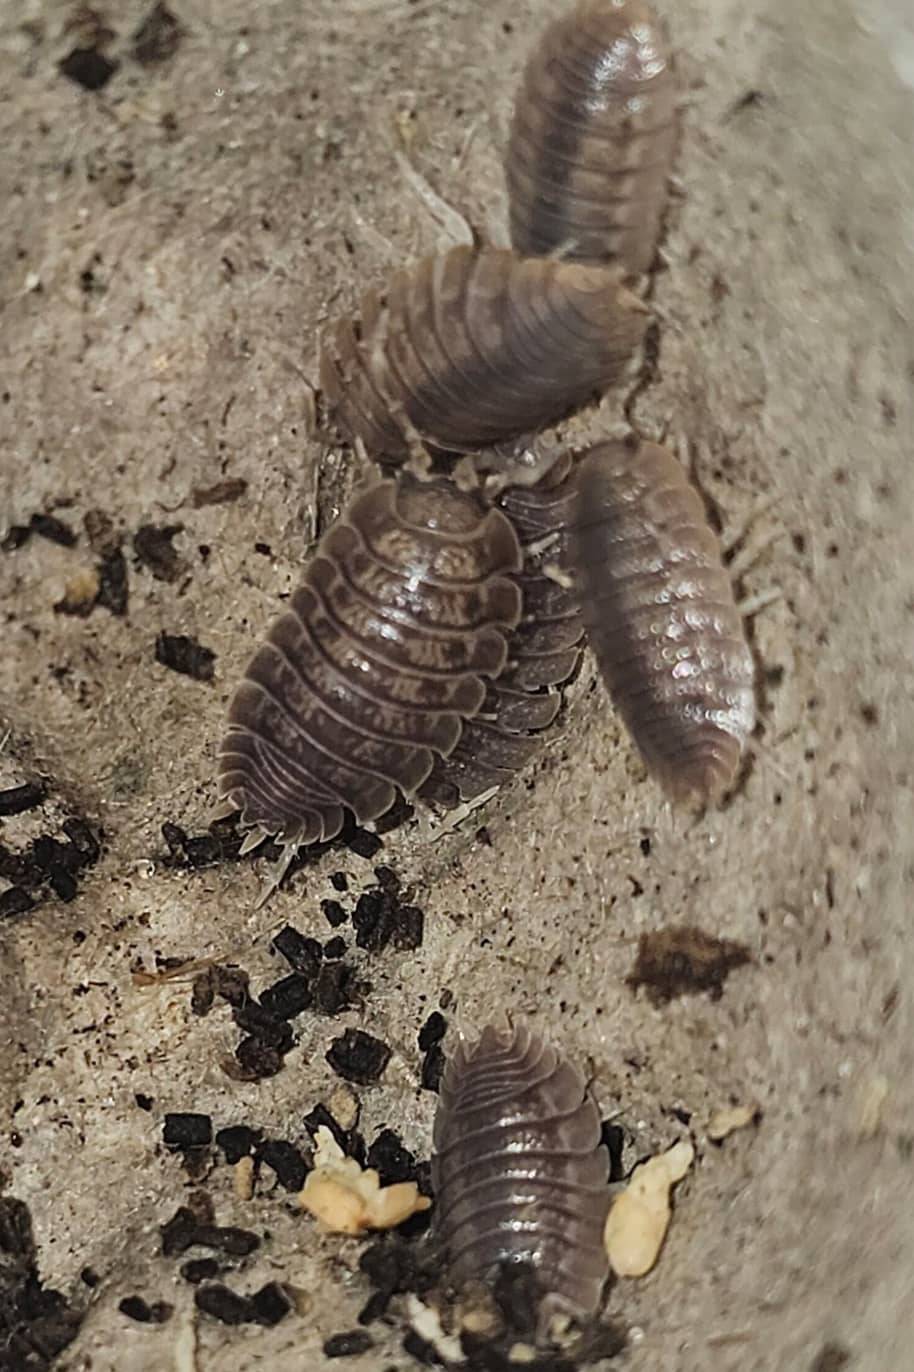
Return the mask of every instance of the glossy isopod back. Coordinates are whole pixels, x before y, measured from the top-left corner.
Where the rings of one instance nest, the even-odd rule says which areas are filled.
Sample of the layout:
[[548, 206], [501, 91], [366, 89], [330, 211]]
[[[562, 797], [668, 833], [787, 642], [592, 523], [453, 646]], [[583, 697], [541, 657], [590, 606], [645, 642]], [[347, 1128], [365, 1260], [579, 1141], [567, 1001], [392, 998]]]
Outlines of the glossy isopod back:
[[607, 1150], [601, 1143], [601, 1116], [582, 1074], [524, 1024], [502, 1030], [488, 1025], [474, 1044], [460, 1041], [446, 1064], [435, 1121], [432, 1175], [435, 1197], [435, 1232], [442, 1246], [450, 1278], [456, 1286], [493, 1276], [502, 1264], [525, 1262], [533, 1266], [547, 1306], [585, 1318], [597, 1311], [608, 1269], [602, 1235], [609, 1203]]
[[335, 837], [348, 809], [361, 824], [382, 815], [395, 801], [397, 789], [411, 795], [429, 775], [436, 756], [446, 756], [458, 741], [463, 721], [478, 712], [486, 692], [483, 678], [498, 676], [507, 658], [506, 632], [519, 620], [522, 595], [512, 576], [522, 565], [518, 539], [506, 516], [448, 481], [420, 482], [404, 471], [395, 480], [381, 480], [359, 493], [321, 541], [286, 612], [276, 621], [252, 660], [229, 706], [229, 726], [219, 757], [219, 791], [254, 834], [275, 835], [291, 846]]
[[631, 275], [648, 271], [654, 257], [668, 195], [668, 182], [676, 147], [676, 88], [665, 39], [651, 7], [642, 0], [586, 0], [547, 28], [529, 58], [516, 102], [506, 165], [509, 196], [511, 242], [518, 253], [532, 255], [558, 254], [567, 260], [619, 263]]
[[358, 318], [341, 320], [327, 329], [322, 340], [320, 368], [322, 390], [330, 417], [348, 441], [361, 440], [371, 455], [401, 461], [418, 448], [465, 452], [527, 434], [560, 418], [621, 379], [628, 361], [642, 341], [649, 315], [643, 303], [620, 285], [620, 273], [608, 268], [539, 260], [523, 260], [504, 250], [458, 248], [394, 275], [384, 292], [368, 291], [362, 298]]
[[570, 559], [577, 581], [588, 638], [607, 687], [649, 769], [674, 801], [698, 805], [719, 800], [735, 779], [744, 745], [755, 723], [753, 660], [717, 539], [708, 524], [702, 502], [673, 454], [653, 443], [628, 440], [597, 445], [583, 458], [578, 471], [578, 506], [569, 540]]

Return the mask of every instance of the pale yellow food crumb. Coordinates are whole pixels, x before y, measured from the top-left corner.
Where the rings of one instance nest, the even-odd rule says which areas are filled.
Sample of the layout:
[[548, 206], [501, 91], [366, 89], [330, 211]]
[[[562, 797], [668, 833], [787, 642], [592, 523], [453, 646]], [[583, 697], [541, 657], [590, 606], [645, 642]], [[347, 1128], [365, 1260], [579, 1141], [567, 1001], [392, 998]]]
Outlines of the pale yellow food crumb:
[[98, 573], [94, 568], [89, 567], [78, 570], [65, 585], [62, 599], [54, 607], [65, 613], [87, 615], [92, 608], [100, 588], [100, 581]]
[[333, 1091], [329, 1103], [329, 1111], [342, 1130], [347, 1132], [355, 1127], [359, 1114], [359, 1102], [355, 1095], [344, 1086], [340, 1086]]
[[236, 1163], [233, 1170], [233, 1189], [238, 1200], [247, 1201], [251, 1199], [254, 1189], [254, 1158], [250, 1154], [240, 1158]]
[[616, 1275], [630, 1277], [644, 1276], [654, 1266], [663, 1243], [671, 1216], [670, 1193], [673, 1186], [685, 1176], [695, 1156], [692, 1143], [684, 1139], [668, 1150], [634, 1169], [627, 1188], [611, 1207], [604, 1230], [604, 1243], [611, 1268]]
[[362, 1169], [354, 1159], [346, 1157], [329, 1130], [322, 1125], [318, 1130], [314, 1167], [307, 1177], [298, 1202], [331, 1232], [357, 1234], [369, 1229], [385, 1229], [395, 1227], [414, 1214], [430, 1208], [431, 1201], [419, 1193], [416, 1183], [408, 1182], [381, 1187], [376, 1169]]
[[707, 1135], [713, 1142], [720, 1142], [730, 1134], [751, 1124], [756, 1118], [759, 1110], [753, 1105], [743, 1105], [744, 1106], [724, 1107], [719, 1109], [712, 1114], [707, 1126]]

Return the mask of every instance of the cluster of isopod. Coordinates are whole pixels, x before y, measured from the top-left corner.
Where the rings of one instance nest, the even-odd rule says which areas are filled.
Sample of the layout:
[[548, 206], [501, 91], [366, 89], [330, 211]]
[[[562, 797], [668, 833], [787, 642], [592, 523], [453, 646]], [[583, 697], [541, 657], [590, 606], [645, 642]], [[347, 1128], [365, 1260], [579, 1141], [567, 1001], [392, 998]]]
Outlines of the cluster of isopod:
[[[233, 700], [219, 764], [220, 793], [250, 832], [248, 847], [271, 834], [290, 847], [333, 838], [350, 810], [361, 823], [380, 817], [402, 791], [453, 807], [509, 780], [524, 766], [559, 709], [561, 694], [589, 641], [608, 689], [651, 774], [674, 800], [708, 804], [730, 788], [754, 720], [753, 665], [719, 547], [681, 465], [661, 446], [636, 438], [560, 455], [536, 482], [502, 482], [498, 496], [454, 482], [449, 461], [528, 439], [621, 382], [651, 317], [636, 288], [655, 258], [676, 142], [676, 89], [663, 31], [644, 0], [585, 0], [546, 30], [527, 63], [516, 106], [506, 160], [511, 249], [459, 248], [422, 262], [362, 297], [357, 316], [334, 323], [321, 340], [320, 377], [326, 409], [339, 434], [394, 472], [363, 487], [321, 542], [288, 606], [255, 655]], [[525, 1030], [501, 1037], [492, 1031], [448, 1068], [436, 1132], [439, 1226], [457, 1279], [507, 1258], [528, 1257], [555, 1295], [586, 1314], [595, 1308], [606, 1269], [598, 1239], [605, 1207], [606, 1161], [595, 1111], [579, 1076]]]

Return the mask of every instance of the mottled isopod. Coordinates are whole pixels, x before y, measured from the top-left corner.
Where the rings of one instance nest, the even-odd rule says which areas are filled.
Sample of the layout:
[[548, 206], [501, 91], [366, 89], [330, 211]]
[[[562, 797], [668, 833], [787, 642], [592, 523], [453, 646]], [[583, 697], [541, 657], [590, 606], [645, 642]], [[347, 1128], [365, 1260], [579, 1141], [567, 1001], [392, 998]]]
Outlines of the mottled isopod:
[[615, 269], [541, 260], [520, 260], [508, 251], [459, 248], [394, 275], [385, 292], [369, 291], [362, 298], [358, 319], [341, 320], [324, 332], [319, 373], [328, 412], [348, 440], [360, 439], [371, 454], [401, 460], [421, 445], [461, 453], [525, 434], [557, 420], [621, 378], [626, 362], [641, 343], [649, 317], [646, 307], [621, 285]]
[[754, 726], [753, 661], [717, 540], [710, 527], [701, 501], [674, 455], [656, 444], [627, 440], [598, 445], [585, 456], [578, 471], [578, 506], [569, 540], [571, 561], [578, 584], [588, 638], [609, 691], [647, 765], [674, 801], [703, 804], [720, 798], [735, 778], [744, 745]]
[[541, 744], [543, 731], [556, 719], [562, 696], [554, 688], [571, 678], [582, 654], [584, 629], [575, 591], [549, 575], [550, 565], [562, 562], [563, 534], [571, 522], [575, 505], [576, 479], [567, 455], [535, 486], [509, 486], [497, 501], [517, 532], [524, 554], [524, 567], [519, 577], [523, 606], [521, 621], [508, 637], [508, 663], [499, 677], [488, 684], [485, 700], [478, 714], [465, 724], [459, 741], [448, 757], [439, 760], [420, 794], [452, 808], [510, 780], [523, 768]]
[[602, 1235], [609, 1203], [607, 1150], [601, 1143], [601, 1115], [581, 1073], [522, 1023], [511, 1030], [487, 1026], [471, 1046], [461, 1041], [446, 1064], [434, 1126], [433, 1183], [435, 1195], [435, 1227], [452, 1281], [459, 1286], [472, 1279], [483, 1279], [504, 1263], [528, 1262], [536, 1271], [546, 1306], [587, 1318], [597, 1311], [608, 1268]]
[[381, 480], [359, 493], [322, 540], [286, 612], [274, 623], [230, 703], [228, 732], [220, 749], [219, 790], [257, 835], [275, 834], [288, 846], [325, 840], [340, 832], [346, 808], [362, 823], [380, 816], [395, 802], [397, 788], [410, 795], [426, 780], [436, 755], [447, 756], [459, 738], [462, 720], [477, 713], [486, 692], [482, 678], [498, 676], [507, 658], [506, 633], [519, 619], [522, 596], [511, 574], [522, 566], [518, 539], [506, 516], [448, 481], [421, 483], [403, 471], [396, 480]]
[[632, 274], [648, 271], [653, 260], [667, 199], [668, 181], [676, 146], [676, 89], [665, 41], [651, 7], [641, 0], [583, 0], [576, 9], [547, 28], [528, 61], [516, 103], [506, 164], [512, 245], [522, 254], [543, 255], [558, 252], [565, 258], [588, 262], [616, 261]]

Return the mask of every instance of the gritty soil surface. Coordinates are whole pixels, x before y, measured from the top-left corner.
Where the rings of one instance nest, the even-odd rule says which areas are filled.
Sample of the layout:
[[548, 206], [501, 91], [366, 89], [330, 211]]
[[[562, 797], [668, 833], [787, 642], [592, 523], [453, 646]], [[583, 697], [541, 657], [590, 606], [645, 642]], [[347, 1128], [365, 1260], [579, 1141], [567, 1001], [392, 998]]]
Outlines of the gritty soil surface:
[[[363, 1240], [322, 1235], [294, 1201], [319, 1123], [423, 1186], [442, 1047], [498, 1010], [526, 1016], [591, 1071], [623, 1168], [691, 1132], [698, 1151], [657, 1270], [611, 1290], [607, 1318], [628, 1332], [629, 1371], [894, 1372], [910, 1366], [914, 1273], [914, 1035], [911, 910], [914, 346], [911, 33], [885, 3], [683, 0], [667, 9], [687, 98], [677, 197], [655, 286], [660, 354], [628, 410], [641, 431], [677, 443], [729, 543], [758, 654], [761, 722], [746, 774], [726, 807], [695, 820], [672, 815], [636, 760], [587, 661], [549, 747], [517, 783], [443, 837], [420, 812], [379, 842], [361, 831], [307, 860], [263, 907], [264, 861], [239, 860], [231, 826], [210, 833], [215, 757], [227, 700], [247, 657], [360, 471], [353, 454], [308, 435], [317, 328], [397, 263], [448, 246], [450, 229], [403, 177], [403, 157], [485, 235], [504, 233], [499, 155], [515, 82], [533, 35], [561, 5], [531, 0], [289, 0], [100, 4], [2, 0], [0, 550], [0, 790], [17, 788], [0, 813], [0, 1366], [92, 1372], [413, 1368], [429, 1349], [407, 1326], [396, 1277], [372, 1279]], [[713, 1111], [734, 1103], [758, 1106], [758, 1123], [713, 1145], [704, 1130]], [[592, 431], [624, 431], [619, 395], [588, 420]]]

